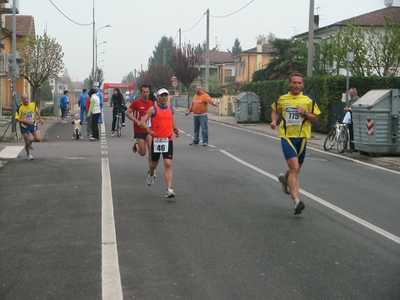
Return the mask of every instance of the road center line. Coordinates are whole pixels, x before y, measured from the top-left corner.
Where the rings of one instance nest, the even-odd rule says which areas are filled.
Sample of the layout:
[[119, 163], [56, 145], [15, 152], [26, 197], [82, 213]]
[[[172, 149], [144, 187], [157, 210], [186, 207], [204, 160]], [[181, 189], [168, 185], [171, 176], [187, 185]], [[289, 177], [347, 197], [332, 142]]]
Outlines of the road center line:
[[[374, 231], [379, 234], [399, 244], [400, 244], [400, 238], [362, 219], [334, 205], [312, 194], [300, 189], [300, 193], [327, 207], [359, 224], [369, 229]], [[237, 157], [224, 150], [218, 150], [222, 153], [242, 164], [270, 178], [276, 181], [278, 181], [276, 176], [273, 175], [244, 161]]]
[[111, 180], [108, 158], [102, 158], [102, 238], [102, 299], [109, 300], [122, 300], [123, 298], [122, 289], [119, 266], [117, 245], [116, 238], [115, 224], [112, 193]]

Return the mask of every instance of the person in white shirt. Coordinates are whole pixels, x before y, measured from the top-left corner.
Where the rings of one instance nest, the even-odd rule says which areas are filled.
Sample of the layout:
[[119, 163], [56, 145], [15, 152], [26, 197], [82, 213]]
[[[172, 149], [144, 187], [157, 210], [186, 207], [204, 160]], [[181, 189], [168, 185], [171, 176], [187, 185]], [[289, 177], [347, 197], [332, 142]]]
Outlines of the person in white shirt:
[[90, 105], [87, 116], [92, 118], [92, 135], [90, 138], [91, 141], [99, 140], [99, 136], [98, 121], [100, 117], [101, 113], [100, 99], [98, 95], [96, 94], [96, 90], [92, 88], [89, 92], [90, 100]]

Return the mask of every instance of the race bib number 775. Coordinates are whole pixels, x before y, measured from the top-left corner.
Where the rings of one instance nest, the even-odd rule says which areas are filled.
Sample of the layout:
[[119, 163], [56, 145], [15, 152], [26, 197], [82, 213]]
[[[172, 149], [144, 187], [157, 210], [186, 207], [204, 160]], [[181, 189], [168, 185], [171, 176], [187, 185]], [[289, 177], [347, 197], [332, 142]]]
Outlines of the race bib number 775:
[[302, 118], [299, 114], [296, 107], [289, 107], [287, 108], [286, 109], [286, 124], [291, 125], [301, 125], [302, 123]]

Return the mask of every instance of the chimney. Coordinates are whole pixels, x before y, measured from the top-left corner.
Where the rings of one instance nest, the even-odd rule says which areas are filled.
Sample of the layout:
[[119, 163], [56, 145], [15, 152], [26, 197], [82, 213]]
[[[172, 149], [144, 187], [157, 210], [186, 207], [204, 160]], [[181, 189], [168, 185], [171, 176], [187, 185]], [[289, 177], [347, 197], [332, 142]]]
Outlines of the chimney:
[[259, 39], [257, 41], [257, 52], [262, 52], [262, 41], [263, 40]]
[[319, 15], [314, 15], [314, 30], [315, 30], [319, 28]]
[[263, 49], [262, 40], [260, 39], [258, 40], [257, 41], [257, 63], [256, 70], [258, 70], [262, 69], [262, 47]]

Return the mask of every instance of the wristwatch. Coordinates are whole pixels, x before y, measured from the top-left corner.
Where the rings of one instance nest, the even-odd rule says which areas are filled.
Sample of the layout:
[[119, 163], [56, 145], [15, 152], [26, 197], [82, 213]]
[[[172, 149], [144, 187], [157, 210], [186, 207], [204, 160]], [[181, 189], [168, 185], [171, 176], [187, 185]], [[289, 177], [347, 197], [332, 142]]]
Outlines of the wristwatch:
[[304, 111], [304, 114], [303, 114], [306, 118], [308, 115], [308, 111]]

